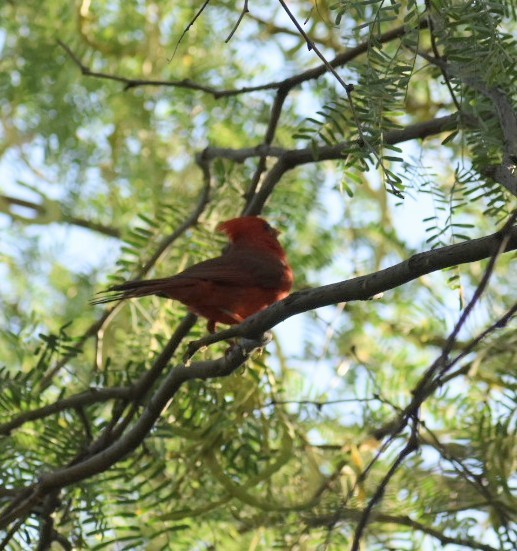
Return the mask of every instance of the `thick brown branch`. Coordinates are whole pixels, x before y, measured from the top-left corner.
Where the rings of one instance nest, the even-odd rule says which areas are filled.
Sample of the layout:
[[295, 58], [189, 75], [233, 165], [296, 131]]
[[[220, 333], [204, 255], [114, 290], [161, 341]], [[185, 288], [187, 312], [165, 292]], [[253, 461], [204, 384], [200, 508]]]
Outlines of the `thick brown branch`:
[[[341, 142], [333, 146], [310, 147], [298, 149], [286, 149], [270, 145], [280, 114], [279, 110], [285, 98], [279, 91], [272, 111], [271, 120], [264, 143], [254, 147], [236, 149], [226, 148], [208, 147], [201, 153], [201, 157], [207, 162], [222, 158], [241, 163], [250, 158], [259, 157], [264, 160], [267, 156], [279, 159], [268, 172], [261, 184], [260, 189], [253, 197], [246, 207], [245, 214], [260, 214], [265, 203], [284, 174], [288, 171], [305, 164], [329, 160], [339, 160], [344, 158], [346, 154], [358, 148], [357, 142]], [[405, 128], [388, 132], [384, 136], [384, 144], [393, 145], [415, 139], [423, 139], [457, 127], [457, 115], [449, 115], [410, 125]], [[259, 163], [259, 168], [253, 180], [253, 184], [249, 190], [253, 191], [261, 172]]]
[[[343, 159], [345, 155], [358, 147], [358, 143], [342, 142], [333, 146], [322, 146], [318, 148], [307, 148], [288, 151], [282, 155], [266, 176], [258, 192], [248, 206], [246, 214], [255, 214], [259, 213], [280, 180], [287, 171], [304, 164], [329, 160], [336, 160]], [[438, 134], [448, 129], [456, 127], [456, 117], [451, 115], [412, 125], [400, 130], [396, 130], [386, 133], [384, 137], [385, 144], [391, 145], [415, 139], [423, 139], [432, 135]]]
[[[211, 160], [218, 158], [223, 158], [238, 162], [244, 162], [247, 158], [260, 157], [278, 157], [276, 164], [270, 169], [257, 192], [246, 208], [246, 214], [259, 214], [275, 187], [286, 172], [304, 164], [319, 162], [329, 160], [339, 160], [344, 158], [346, 154], [360, 147], [358, 143], [345, 141], [332, 146], [309, 147], [298, 149], [285, 149], [262, 144], [255, 147], [237, 149], [209, 147], [204, 150], [202, 154], [204, 159]], [[457, 127], [457, 115], [449, 115], [414, 124], [402, 129], [386, 132], [384, 136], [384, 144], [393, 145], [415, 139], [423, 139]]]
[[[20, 498], [16, 506], [11, 506], [0, 518], [0, 529], [4, 529], [13, 521], [28, 514], [43, 496], [56, 489], [76, 483], [106, 470], [140, 445], [151, 429], [169, 400], [174, 396], [184, 382], [191, 380], [227, 376], [244, 363], [254, 349], [264, 345], [263, 340], [253, 341], [243, 341], [240, 346], [235, 346], [220, 359], [193, 363], [187, 367], [183, 365], [174, 368], [149, 400], [137, 422], [124, 435], [109, 446], [94, 455], [72, 465], [42, 475], [37, 482], [20, 491]], [[153, 368], [161, 369], [169, 362], [175, 346], [174, 337], [166, 346], [156, 361]]]
[[[293, 293], [285, 299], [252, 316], [240, 324], [226, 330], [206, 336], [191, 344], [191, 352], [213, 343], [232, 338], [259, 335], [292, 316], [300, 313], [330, 305], [357, 300], [366, 300], [374, 296], [402, 285], [429, 273], [465, 263], [475, 262], [491, 257], [499, 248], [503, 239], [502, 232], [497, 232], [489, 236], [417, 254], [407, 260], [381, 271], [349, 280]], [[504, 252], [517, 249], [517, 225], [508, 232], [508, 239]]]

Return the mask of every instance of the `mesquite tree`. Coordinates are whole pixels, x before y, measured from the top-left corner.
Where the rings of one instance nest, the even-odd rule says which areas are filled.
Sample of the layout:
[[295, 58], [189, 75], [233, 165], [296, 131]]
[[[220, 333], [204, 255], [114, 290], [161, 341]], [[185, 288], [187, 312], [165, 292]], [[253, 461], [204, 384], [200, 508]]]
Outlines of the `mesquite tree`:
[[[515, 490], [517, 354], [515, 270], [510, 267], [516, 244], [517, 148], [515, 6], [508, 2], [404, 1], [262, 2], [125, 2], [4, 1], [0, 6], [1, 215], [0, 352], [0, 547], [12, 549], [360, 549], [460, 549], [514, 549], [517, 543]], [[163, 277], [220, 252], [225, 240], [213, 230], [220, 221], [242, 214], [261, 214], [279, 229], [296, 277], [294, 294], [241, 324], [212, 334], [179, 304], [156, 297], [107, 306], [90, 306], [93, 295], [108, 285], [134, 278]]]

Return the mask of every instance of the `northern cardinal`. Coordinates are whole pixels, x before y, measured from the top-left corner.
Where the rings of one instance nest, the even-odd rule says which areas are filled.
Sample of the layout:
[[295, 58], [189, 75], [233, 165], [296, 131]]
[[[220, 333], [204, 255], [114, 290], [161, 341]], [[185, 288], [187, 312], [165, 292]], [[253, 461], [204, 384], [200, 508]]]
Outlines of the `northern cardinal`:
[[293, 282], [292, 270], [287, 262], [285, 252], [277, 239], [278, 231], [273, 228], [262, 218], [255, 216], [246, 216], [229, 220], [220, 224], [217, 229], [227, 234], [231, 244], [221, 256], [198, 263], [171, 277], [140, 281], [131, 281], [111, 287], [104, 292], [114, 293], [109, 296], [93, 301], [94, 305], [118, 300], [152, 295], [156, 295], [180, 301], [192, 312], [208, 319], [208, 331], [214, 332], [216, 323], [233, 324], [239, 323], [249, 316], [286, 297], [291, 289]]

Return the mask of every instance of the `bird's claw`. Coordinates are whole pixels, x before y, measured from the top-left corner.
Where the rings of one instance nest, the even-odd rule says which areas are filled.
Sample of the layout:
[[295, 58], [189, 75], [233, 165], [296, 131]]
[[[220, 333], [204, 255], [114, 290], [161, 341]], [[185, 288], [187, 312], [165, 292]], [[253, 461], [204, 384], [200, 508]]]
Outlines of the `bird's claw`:
[[[231, 344], [225, 353], [226, 357], [237, 345], [244, 351], [249, 352], [255, 349], [261, 349], [271, 342], [273, 337], [271, 332], [267, 331], [259, 336], [252, 338], [243, 337], [236, 341], [230, 341]], [[188, 343], [186, 352], [183, 358], [186, 366], [190, 364], [192, 357], [200, 350], [206, 350], [207, 346], [202, 344], [202, 338]]]
[[186, 366], [190, 364], [192, 358], [195, 354], [197, 352], [200, 350], [206, 350], [207, 346], [205, 345], [200, 345], [198, 340], [194, 341], [190, 341], [187, 346], [187, 349], [184, 355], [183, 359]]

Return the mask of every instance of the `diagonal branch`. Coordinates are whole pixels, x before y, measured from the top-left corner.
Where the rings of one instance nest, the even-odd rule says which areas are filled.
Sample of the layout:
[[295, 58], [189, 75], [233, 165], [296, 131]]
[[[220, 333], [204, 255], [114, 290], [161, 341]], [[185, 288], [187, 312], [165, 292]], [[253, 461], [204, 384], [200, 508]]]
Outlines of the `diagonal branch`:
[[175, 46], [174, 51], [169, 62], [174, 58], [178, 48], [183, 39], [199, 17], [200, 17], [202, 13], [208, 5], [210, 0], [205, 0], [203, 4], [197, 11], [193, 18], [189, 22], [186, 28], [184, 29]]
[[243, 8], [242, 9], [238, 19], [227, 38], [225, 39], [225, 43], [228, 43], [230, 41], [237, 30], [240, 24], [244, 18], [249, 12], [248, 4], [248, 0], [244, 0]]
[[[337, 302], [366, 299], [382, 291], [386, 291], [432, 271], [459, 264], [483, 259], [500, 252], [517, 249], [517, 227], [512, 227], [506, 236], [501, 232], [479, 239], [419, 254], [400, 264], [379, 272], [347, 281], [293, 294], [285, 300], [250, 318], [238, 326], [197, 341], [195, 348], [234, 336], [260, 335], [275, 324], [297, 313]], [[104, 471], [138, 447], [154, 425], [167, 403], [185, 382], [194, 379], [206, 379], [229, 375], [244, 363], [254, 349], [264, 343], [244, 339], [239, 346], [235, 346], [224, 356], [216, 360], [190, 363], [189, 367], [181, 365], [171, 370], [146, 404], [142, 414], [129, 430], [122, 435], [120, 431], [116, 434], [118, 438], [112, 443], [96, 442], [90, 448], [90, 454], [74, 463], [41, 476], [38, 481], [20, 490], [19, 494], [0, 518], [0, 527], [6, 527], [19, 518], [27, 516], [41, 499], [56, 489], [73, 484]], [[150, 369], [154, 373], [161, 373], [170, 360], [176, 348], [178, 335], [174, 335]]]
[[[488, 236], [417, 254], [407, 260], [375, 273], [332, 284], [293, 293], [285, 299], [250, 317], [240, 324], [223, 331], [209, 335], [191, 343], [191, 353], [206, 345], [236, 337], [257, 336], [294, 315], [325, 306], [357, 300], [366, 300], [378, 294], [395, 288], [429, 273], [461, 264], [474, 262], [488, 258], [498, 251], [505, 237], [500, 231]], [[517, 225], [508, 230], [507, 242], [503, 252], [517, 250]]]
[[[208, 204], [209, 200], [211, 185], [211, 176], [207, 162], [199, 158], [197, 160], [203, 176], [203, 186], [198, 200], [192, 212], [178, 228], [170, 234], [166, 236], [161, 240], [153, 254], [135, 276], [137, 278], [141, 278], [147, 274], [170, 246], [190, 228], [196, 225], [201, 215]], [[118, 310], [119, 305], [115, 305], [114, 307], [105, 311], [98, 320], [93, 323], [77, 341], [74, 351], [64, 355], [45, 375], [40, 382], [40, 388], [44, 389], [50, 385], [54, 376], [70, 361], [90, 338], [95, 337], [98, 333]]]
[[306, 42], [308, 49], [314, 51], [321, 61], [326, 70], [332, 74], [337, 81], [344, 89], [352, 107], [350, 94], [354, 87], [345, 82], [336, 71], [333, 65], [329, 63], [320, 50], [310, 38], [304, 30], [288, 7], [284, 0], [278, 0], [280, 4], [299, 32]]
[[[220, 359], [191, 363], [188, 367], [181, 365], [172, 369], [146, 404], [142, 414], [132, 427], [122, 436], [107, 447], [102, 447], [95, 455], [87, 457], [74, 464], [41, 475], [38, 481], [20, 490], [19, 496], [0, 516], [0, 529], [5, 529], [14, 521], [29, 514], [42, 498], [55, 490], [75, 483], [103, 472], [122, 459], [139, 446], [152, 428], [169, 401], [186, 381], [197, 379], [202, 380], [229, 375], [244, 363], [255, 349], [264, 345], [263, 338], [255, 341], [248, 340], [239, 346], [235, 346]], [[162, 370], [169, 362], [176, 348], [175, 336], [173, 335], [155, 362], [153, 369]]]
[[406, 457], [418, 449], [416, 433], [416, 421], [414, 421], [414, 425], [411, 436], [405, 446], [399, 453], [386, 474], [378, 485], [373, 495], [370, 499], [367, 505], [362, 512], [357, 524], [351, 548], [351, 551], [358, 551], [363, 533], [374, 507], [382, 498], [389, 483]]
[[[426, 371], [415, 388], [412, 392], [413, 397], [410, 403], [398, 417], [397, 421], [390, 431], [390, 438], [388, 442], [392, 441], [394, 436], [402, 432], [410, 422], [412, 426], [411, 435], [405, 446], [379, 484], [362, 513], [356, 528], [351, 551], [357, 551], [369, 517], [375, 505], [381, 500], [387, 486], [407, 455], [416, 450], [418, 446], [418, 427], [420, 423], [419, 415], [420, 409], [424, 402], [442, 383], [442, 376], [450, 370], [460, 358], [464, 357], [472, 351], [478, 343], [497, 328], [505, 325], [515, 314], [517, 310], [517, 304], [508, 310], [505, 315], [475, 338], [453, 361], [449, 360], [449, 356], [456, 338], [467, 319], [487, 287], [498, 257], [506, 248], [507, 243], [510, 237], [509, 233], [517, 216], [516, 210], [500, 232], [501, 238], [498, 248], [494, 250], [484, 274], [469, 303], [462, 313], [444, 346], [441, 354]], [[493, 497], [477, 475], [473, 475], [469, 472], [468, 480], [472, 479], [489, 502], [494, 502]], [[507, 520], [504, 511], [494, 507], [500, 516], [503, 523]], [[381, 453], [380, 451], [368, 467], [369, 470]]]

